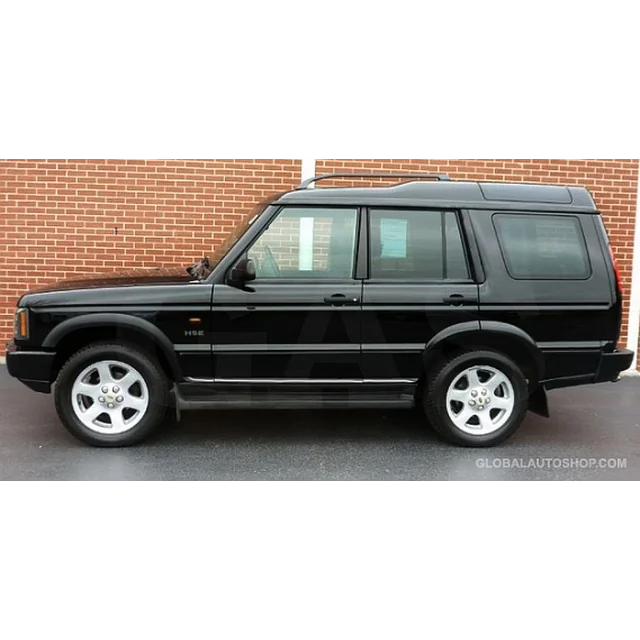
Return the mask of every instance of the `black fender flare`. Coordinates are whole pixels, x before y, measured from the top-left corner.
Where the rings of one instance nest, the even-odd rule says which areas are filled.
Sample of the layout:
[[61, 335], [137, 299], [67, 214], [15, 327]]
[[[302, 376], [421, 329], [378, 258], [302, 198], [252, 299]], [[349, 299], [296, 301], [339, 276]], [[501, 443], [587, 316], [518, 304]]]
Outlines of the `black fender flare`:
[[544, 370], [544, 357], [533, 338], [522, 329], [506, 323], [495, 321], [473, 321], [450, 326], [444, 329], [434, 336], [426, 345], [423, 357], [424, 365], [426, 371], [438, 352], [438, 347], [446, 342], [455, 342], [458, 338], [462, 344], [470, 338], [477, 338], [480, 343], [486, 337], [502, 337], [523, 347], [530, 356], [535, 366], [538, 380]]
[[158, 347], [166, 358], [175, 381], [182, 380], [181, 368], [173, 345], [167, 336], [155, 325], [149, 321], [139, 317], [118, 313], [96, 313], [73, 317], [62, 322], [53, 328], [43, 342], [43, 348], [54, 350], [63, 338], [76, 331], [91, 328], [101, 328], [127, 327], [149, 337]]

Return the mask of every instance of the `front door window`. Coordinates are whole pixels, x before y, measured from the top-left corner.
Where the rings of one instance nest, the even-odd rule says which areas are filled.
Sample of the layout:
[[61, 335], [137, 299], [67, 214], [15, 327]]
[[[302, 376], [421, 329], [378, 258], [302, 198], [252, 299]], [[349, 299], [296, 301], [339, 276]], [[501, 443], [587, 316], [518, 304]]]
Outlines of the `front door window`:
[[290, 207], [282, 210], [258, 239], [248, 252], [248, 257], [253, 260], [256, 266], [257, 280], [274, 279], [301, 279], [352, 280], [355, 261], [358, 211], [353, 208]]

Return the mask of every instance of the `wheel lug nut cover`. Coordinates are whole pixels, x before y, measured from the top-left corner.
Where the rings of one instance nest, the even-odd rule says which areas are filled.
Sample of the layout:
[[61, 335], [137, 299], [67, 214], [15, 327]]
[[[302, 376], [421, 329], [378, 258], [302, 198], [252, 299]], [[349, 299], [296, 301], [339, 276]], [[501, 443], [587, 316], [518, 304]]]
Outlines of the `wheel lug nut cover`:
[[101, 387], [103, 388], [101, 389], [103, 393], [108, 393], [108, 387], [104, 386], [105, 387]]
[[115, 405], [113, 403], [109, 403], [108, 406], [108, 408], [112, 409], [112, 407], [113, 409]]
[[118, 396], [116, 399], [116, 400], [118, 403], [122, 403], [124, 399], [122, 396]]
[[101, 396], [101, 397], [98, 398], [99, 403], [103, 403], [105, 402], [105, 398]]
[[476, 404], [477, 403], [473, 400], [472, 399], [469, 403], [470, 406], [475, 406]]
[[113, 388], [113, 392], [116, 393], [120, 392], [118, 391], [120, 390], [118, 386], [114, 386]]

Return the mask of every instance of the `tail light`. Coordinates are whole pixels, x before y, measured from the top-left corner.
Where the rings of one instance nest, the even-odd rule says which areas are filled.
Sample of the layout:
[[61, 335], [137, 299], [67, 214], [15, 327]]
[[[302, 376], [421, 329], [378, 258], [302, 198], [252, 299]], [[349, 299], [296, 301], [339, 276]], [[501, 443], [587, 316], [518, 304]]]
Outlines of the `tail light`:
[[610, 255], [615, 276], [616, 286], [618, 292], [622, 292], [622, 281], [619, 269], [611, 242], [603, 221], [601, 215], [596, 215], [595, 219], [599, 234], [604, 245], [608, 247]]
[[616, 281], [617, 290], [622, 291], [622, 282], [619, 270], [613, 249], [610, 243], [609, 248], [613, 265]]

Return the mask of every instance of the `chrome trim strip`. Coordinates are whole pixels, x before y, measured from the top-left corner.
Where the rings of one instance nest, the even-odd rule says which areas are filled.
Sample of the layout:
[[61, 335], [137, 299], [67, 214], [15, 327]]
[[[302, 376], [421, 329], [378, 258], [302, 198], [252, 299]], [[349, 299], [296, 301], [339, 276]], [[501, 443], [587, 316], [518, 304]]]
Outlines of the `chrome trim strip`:
[[544, 351], [560, 350], [561, 351], [584, 350], [599, 350], [606, 346], [606, 342], [600, 341], [581, 341], [573, 342], [565, 341], [563, 342], [538, 342], [537, 347]]
[[394, 343], [374, 344], [363, 344], [361, 349], [365, 352], [373, 352], [378, 351], [383, 352], [392, 351], [396, 352], [415, 351], [424, 351], [426, 347], [426, 343]]
[[236, 353], [252, 352], [257, 353], [280, 352], [298, 352], [302, 353], [309, 352], [359, 352], [361, 348], [360, 343], [344, 344], [267, 344], [262, 343], [258, 344], [218, 344], [214, 342], [213, 347], [213, 351], [218, 354], [225, 353]]
[[334, 385], [355, 384], [413, 384], [417, 383], [418, 379], [366, 379], [362, 380], [350, 379], [281, 379], [231, 379], [219, 378], [213, 379], [191, 378], [185, 378], [185, 382], [200, 384], [213, 384], [217, 383], [224, 384], [288, 384], [292, 385], [299, 384], [305, 385], [310, 384]]
[[211, 344], [175, 344], [173, 349], [177, 352], [211, 352], [212, 350]]
[[348, 352], [357, 352], [361, 350], [365, 352], [389, 352], [424, 351], [427, 343], [407, 343], [363, 344], [362, 347], [359, 343], [341, 344], [221, 344], [214, 343], [213, 348], [214, 353], [239, 353], [250, 352], [257, 353], [280, 352]]

